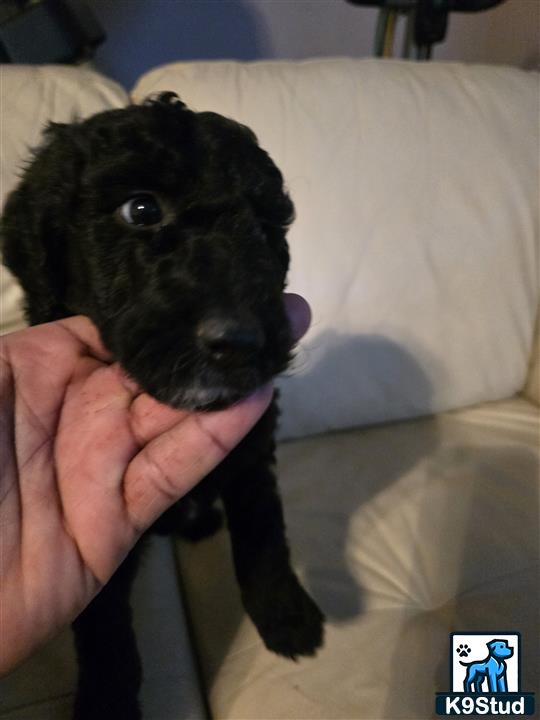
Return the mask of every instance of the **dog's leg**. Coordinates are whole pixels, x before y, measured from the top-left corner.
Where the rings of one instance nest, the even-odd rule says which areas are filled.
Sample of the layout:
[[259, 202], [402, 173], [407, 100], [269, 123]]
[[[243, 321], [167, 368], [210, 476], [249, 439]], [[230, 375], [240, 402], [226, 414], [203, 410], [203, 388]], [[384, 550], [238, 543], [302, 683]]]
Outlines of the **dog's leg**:
[[141, 666], [132, 625], [132, 616], [129, 600], [130, 589], [136, 572], [141, 548], [139, 544], [126, 559], [107, 584], [75, 621], [73, 627], [79, 664], [79, 678], [74, 710], [74, 720], [140, 720], [141, 716], [137, 698], [142, 678]]
[[218, 493], [213, 486], [203, 480], [191, 491], [164, 513], [158, 519], [151, 528], [151, 532], [162, 535], [174, 534], [192, 542], [196, 542], [214, 534], [220, 529], [223, 523], [222, 514], [214, 505]]
[[279, 654], [293, 659], [300, 655], [312, 655], [322, 643], [324, 616], [300, 584], [290, 565], [282, 507], [273, 472], [267, 467], [252, 466], [244, 469], [239, 474], [224, 483], [222, 493], [231, 539], [235, 568], [245, 609], [253, 621], [267, 648]]
[[485, 679], [485, 676], [481, 674], [477, 674], [474, 683], [474, 692], [479, 693], [483, 692], [482, 691], [482, 687]]
[[498, 692], [498, 687], [499, 673], [501, 669], [499, 663], [492, 658], [488, 662], [486, 666], [485, 674], [487, 681], [488, 691], [494, 693]]

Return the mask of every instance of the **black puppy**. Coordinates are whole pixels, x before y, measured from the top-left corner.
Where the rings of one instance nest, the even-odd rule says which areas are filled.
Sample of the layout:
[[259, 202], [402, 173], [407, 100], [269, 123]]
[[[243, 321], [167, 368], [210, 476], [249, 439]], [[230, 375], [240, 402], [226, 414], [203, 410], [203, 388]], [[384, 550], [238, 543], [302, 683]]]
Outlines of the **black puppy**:
[[[204, 410], [229, 406], [284, 369], [290, 358], [291, 336], [282, 298], [289, 258], [285, 236], [293, 215], [293, 205], [284, 190], [282, 176], [249, 129], [217, 114], [190, 112], [173, 93], [165, 93], [143, 105], [104, 112], [79, 123], [48, 126], [44, 145], [36, 152], [19, 185], [7, 200], [2, 225], [4, 260], [25, 289], [27, 318], [33, 325], [76, 314], [88, 315], [99, 328], [104, 343], [128, 373], [152, 396], [175, 407]], [[245, 607], [268, 648], [289, 658], [313, 654], [322, 642], [323, 615], [300, 585], [290, 565], [281, 504], [273, 472], [276, 407], [275, 400], [260, 421], [224, 462], [153, 526], [160, 532], [174, 531], [194, 540], [209, 535], [220, 526], [220, 513], [212, 504], [221, 496], [228, 521], [236, 573]], [[140, 542], [104, 589], [74, 623], [80, 675], [74, 715], [80, 720], [132, 720], [140, 717], [137, 695], [142, 676], [131, 621], [129, 591], [140, 552]]]

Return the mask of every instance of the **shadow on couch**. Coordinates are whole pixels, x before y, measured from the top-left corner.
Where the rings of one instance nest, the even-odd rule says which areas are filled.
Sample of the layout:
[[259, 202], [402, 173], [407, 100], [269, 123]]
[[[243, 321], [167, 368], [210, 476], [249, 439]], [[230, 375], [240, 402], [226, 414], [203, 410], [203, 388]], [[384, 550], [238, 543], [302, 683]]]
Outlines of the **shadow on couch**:
[[[349, 555], [362, 545], [363, 522], [358, 520], [359, 510], [377, 496], [383, 494], [416, 466], [423, 457], [432, 453], [437, 444], [436, 428], [429, 419], [399, 422], [400, 433], [396, 436], [395, 423], [363, 427], [352, 432], [339, 430], [305, 439], [298, 453], [294, 444], [284, 443], [279, 454], [282, 469], [278, 468], [287, 516], [291, 549], [303, 573], [308, 588], [319, 602], [329, 621], [336, 622], [348, 621], [363, 612], [362, 586], [351, 572]], [[315, 395], [320, 387], [328, 386], [329, 367], [336, 373], [336, 381], [350, 388], [350, 398], [366, 397], [366, 414], [382, 419], [391, 407], [401, 408], [407, 417], [424, 414], [431, 404], [432, 389], [429, 379], [417, 359], [408, 350], [381, 335], [340, 335], [327, 331], [317, 339], [317, 344], [329, 348], [302, 379], [304, 387], [312, 388]], [[346, 411], [353, 417], [364, 416], [364, 411], [354, 407], [354, 400]], [[322, 400], [319, 413], [333, 400], [329, 397]], [[301, 488], [296, 488], [299, 476], [303, 479]], [[314, 493], [319, 495], [312, 504], [310, 498]], [[419, 421], [423, 431], [417, 431]], [[328, 470], [321, 474], [322, 466]], [[422, 442], [416, 440], [421, 434]]]

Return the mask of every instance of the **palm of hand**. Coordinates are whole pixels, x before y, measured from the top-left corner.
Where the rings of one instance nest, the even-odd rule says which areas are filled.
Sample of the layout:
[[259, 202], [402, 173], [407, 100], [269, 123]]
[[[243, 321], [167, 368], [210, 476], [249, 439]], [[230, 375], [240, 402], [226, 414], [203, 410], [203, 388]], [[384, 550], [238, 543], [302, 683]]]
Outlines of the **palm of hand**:
[[0, 487], [0, 568], [2, 617], [10, 619], [0, 627], [1, 646], [10, 649], [0, 661], [0, 670], [12, 665], [77, 615], [112, 574], [136, 540], [154, 519], [216, 465], [260, 416], [271, 398], [269, 388], [229, 410], [204, 416], [163, 407], [128, 383], [117, 366], [110, 364], [93, 326], [86, 318], [77, 317], [7, 336], [2, 345], [2, 373], [1, 377], [3, 438], [1, 466], [4, 470]]

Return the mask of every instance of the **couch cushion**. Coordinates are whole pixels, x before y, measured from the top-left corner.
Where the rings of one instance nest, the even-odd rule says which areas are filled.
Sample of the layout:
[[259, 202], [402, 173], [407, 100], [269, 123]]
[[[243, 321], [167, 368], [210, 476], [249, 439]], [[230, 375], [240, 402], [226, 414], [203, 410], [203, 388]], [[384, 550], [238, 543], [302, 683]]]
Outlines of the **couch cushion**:
[[[68, 122], [79, 117], [85, 117], [103, 110], [124, 106], [129, 100], [124, 90], [114, 82], [88, 69], [63, 66], [30, 66], [2, 65], [0, 69], [2, 128], [2, 161], [0, 173], [0, 208], [4, 203], [6, 196], [14, 187], [24, 163], [29, 157], [30, 149], [39, 145], [43, 128], [49, 121]], [[0, 300], [1, 314], [1, 332], [9, 332], [21, 328], [24, 324], [21, 308], [21, 292], [19, 286], [8, 271], [2, 267], [1, 272], [2, 287]]]
[[299, 216], [290, 233], [293, 260], [290, 276], [290, 289], [304, 294], [314, 306], [314, 324], [298, 355], [297, 367], [284, 382], [283, 436], [287, 437], [417, 415], [510, 396], [524, 386], [538, 297], [538, 75], [510, 68], [388, 61], [338, 59], [246, 64], [226, 62], [179, 63], [158, 68], [143, 76], [132, 93], [137, 101], [159, 90], [175, 90], [193, 109], [219, 111], [251, 126], [284, 172]]
[[538, 612], [540, 563], [538, 409], [524, 400], [513, 400], [442, 415], [436, 418], [323, 436], [284, 444], [279, 449], [279, 473], [293, 557], [302, 578], [328, 617], [325, 648], [314, 658], [292, 663], [267, 652], [240, 605], [225, 532], [194, 547], [181, 542], [177, 546], [192, 624], [214, 719], [251, 720], [412, 718], [422, 720], [434, 717], [435, 692], [448, 690], [448, 634], [452, 631], [522, 631], [522, 688], [537, 692], [539, 619]]

